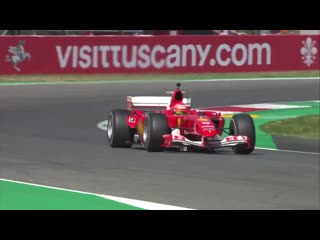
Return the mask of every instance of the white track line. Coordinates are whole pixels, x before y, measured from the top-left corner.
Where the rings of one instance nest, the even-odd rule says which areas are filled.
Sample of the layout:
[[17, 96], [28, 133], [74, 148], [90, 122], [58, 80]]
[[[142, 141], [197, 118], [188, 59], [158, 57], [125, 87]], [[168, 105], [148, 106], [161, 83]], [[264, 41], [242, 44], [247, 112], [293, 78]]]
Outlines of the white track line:
[[33, 186], [46, 188], [51, 189], [66, 191], [84, 194], [92, 195], [96, 196], [101, 197], [119, 202], [130, 205], [148, 210], [196, 210], [194, 209], [186, 208], [175, 206], [157, 203], [132, 199], [125, 198], [108, 195], [92, 193], [88, 192], [74, 190], [50, 186], [31, 183], [18, 181], [14, 180], [0, 178], [0, 180], [10, 182], [28, 185]]
[[265, 150], [276, 151], [284, 152], [297, 153], [306, 154], [310, 154], [319, 155], [320, 153], [314, 152], [309, 152], [299, 151], [287, 150], [283, 150], [268, 148], [264, 148], [256, 147], [255, 149]]
[[105, 198], [119, 202], [120, 202], [134, 206], [150, 210], [194, 210], [194, 209], [178, 207], [169, 205], [161, 204], [150, 202], [138, 200], [112, 196], [108, 195], [98, 195]]

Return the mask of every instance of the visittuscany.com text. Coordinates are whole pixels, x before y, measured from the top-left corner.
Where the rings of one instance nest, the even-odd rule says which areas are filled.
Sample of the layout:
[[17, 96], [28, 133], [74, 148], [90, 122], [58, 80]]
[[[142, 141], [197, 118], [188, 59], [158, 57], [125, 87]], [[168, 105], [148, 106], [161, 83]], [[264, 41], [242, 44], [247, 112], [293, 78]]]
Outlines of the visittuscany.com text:
[[135, 45], [130, 46], [122, 45], [102, 45], [88, 46], [90, 45], [76, 46], [70, 45], [65, 47], [59, 46], [55, 46], [60, 68], [79, 68], [83, 69], [92, 68], [125, 68], [129, 69], [138, 68], [144, 69], [149, 68], [161, 69], [166, 68], [173, 68], [219, 66], [224, 67], [231, 65], [239, 66], [262, 65], [271, 65], [271, 46], [267, 43], [251, 43], [245, 44], [241, 43], [237, 43], [233, 45], [224, 43], [217, 46], [209, 44], [187, 44], [181, 45], [173, 44], [168, 46], [158, 45], [151, 46], [147, 44]]

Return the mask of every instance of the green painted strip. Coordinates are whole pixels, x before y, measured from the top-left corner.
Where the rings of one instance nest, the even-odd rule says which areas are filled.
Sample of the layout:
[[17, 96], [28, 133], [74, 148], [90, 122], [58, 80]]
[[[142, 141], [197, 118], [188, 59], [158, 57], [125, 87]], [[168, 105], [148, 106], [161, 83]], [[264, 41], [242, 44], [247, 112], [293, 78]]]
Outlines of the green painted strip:
[[143, 210], [143, 209], [103, 198], [93, 194], [87, 194], [53, 189], [37, 186], [30, 186], [30, 185], [0, 180], [0, 210]]
[[69, 81], [61, 82], [40, 82], [42, 81], [36, 82], [0, 82], [0, 85], [4, 86], [9, 85], [47, 85], [68, 84], [89, 84], [110, 83], [136, 83], [157, 82], [164, 82], [162, 81], [171, 82], [175, 82], [179, 81], [184, 82], [204, 82], [225, 81], [247, 81], [276, 80], [274, 81], [281, 80], [315, 80], [320, 79], [319, 77], [286, 77], [280, 78], [267, 77], [263, 78], [231, 78], [209, 79], [182, 79], [178, 80], [170, 79], [165, 79], [159, 80], [160, 79], [141, 80], [118, 80], [96, 81], [73, 81], [67, 82]]

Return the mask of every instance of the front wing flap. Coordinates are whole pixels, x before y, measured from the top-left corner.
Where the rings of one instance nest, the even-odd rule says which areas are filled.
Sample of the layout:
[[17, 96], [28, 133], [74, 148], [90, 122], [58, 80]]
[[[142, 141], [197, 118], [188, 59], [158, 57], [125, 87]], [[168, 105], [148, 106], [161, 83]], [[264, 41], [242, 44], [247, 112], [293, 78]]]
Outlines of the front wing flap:
[[208, 138], [202, 137], [202, 141], [193, 141], [189, 139], [184, 136], [177, 134], [165, 134], [167, 135], [163, 135], [164, 141], [162, 147], [168, 148], [178, 146], [191, 146], [209, 149], [214, 149], [227, 147], [231, 147], [244, 144], [250, 147], [250, 142], [248, 137], [246, 136], [228, 136], [224, 138]]

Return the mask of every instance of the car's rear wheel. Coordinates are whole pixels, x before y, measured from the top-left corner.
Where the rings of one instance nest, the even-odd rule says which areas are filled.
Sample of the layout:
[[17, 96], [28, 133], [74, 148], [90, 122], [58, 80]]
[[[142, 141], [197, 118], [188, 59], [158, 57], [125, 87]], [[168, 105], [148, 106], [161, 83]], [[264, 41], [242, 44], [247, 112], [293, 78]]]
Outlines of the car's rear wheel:
[[133, 134], [132, 130], [128, 127], [126, 120], [127, 116], [131, 115], [129, 110], [125, 110], [119, 109], [121, 110], [112, 110], [109, 114], [108, 119], [107, 132], [107, 136], [110, 146], [114, 148], [127, 148], [132, 146], [133, 140]]
[[159, 152], [163, 151], [162, 145], [164, 140], [162, 135], [169, 134], [170, 130], [168, 126], [168, 121], [166, 115], [159, 113], [149, 113], [145, 121], [144, 126], [143, 138], [145, 149], [150, 152]]
[[247, 136], [249, 139], [250, 143], [250, 147], [247, 147], [247, 145], [240, 145], [232, 147], [234, 153], [239, 154], [250, 154], [254, 150], [256, 142], [256, 138], [255, 127], [254, 122], [251, 116], [247, 114], [239, 114], [235, 115], [231, 118], [229, 126], [230, 130], [229, 131], [229, 135], [240, 135]]

